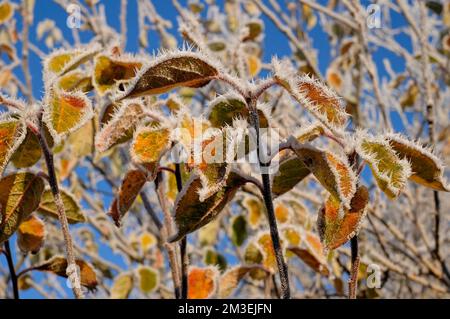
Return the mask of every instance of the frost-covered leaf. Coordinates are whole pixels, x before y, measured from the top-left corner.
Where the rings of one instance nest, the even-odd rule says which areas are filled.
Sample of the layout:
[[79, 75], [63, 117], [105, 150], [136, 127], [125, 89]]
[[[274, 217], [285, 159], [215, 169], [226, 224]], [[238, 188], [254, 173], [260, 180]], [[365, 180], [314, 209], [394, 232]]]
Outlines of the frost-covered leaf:
[[371, 137], [366, 135], [362, 135], [358, 138], [356, 151], [369, 165], [376, 180], [378, 186], [388, 197], [393, 198], [397, 197], [401, 191], [405, 186], [407, 180], [411, 174], [411, 170], [410, 165], [407, 160], [399, 158], [388, 142], [388, 141], [381, 137]]
[[77, 92], [68, 92], [52, 90], [44, 104], [44, 108], [43, 119], [48, 128], [51, 135], [55, 141], [59, 142], [61, 138], [75, 131], [81, 127], [94, 116], [91, 102], [83, 93]]
[[389, 144], [399, 157], [409, 162], [411, 166], [411, 174], [409, 178], [416, 183], [432, 188], [439, 191], [450, 191], [450, 188], [447, 184], [444, 178], [444, 168], [441, 160], [434, 155], [433, 153], [417, 144], [409, 141], [398, 134], [389, 134], [385, 137], [388, 140]]
[[237, 215], [232, 218], [230, 225], [230, 237], [234, 245], [239, 246], [241, 246], [247, 238], [248, 236], [247, 225], [247, 221], [244, 215]]
[[113, 202], [109, 211], [108, 215], [112, 217], [117, 227], [120, 227], [121, 221], [123, 217], [128, 211], [134, 202], [140, 191], [146, 182], [147, 180], [147, 174], [139, 170], [129, 170], [126, 174], [122, 182], [119, 192], [116, 196]]
[[149, 251], [154, 247], [155, 247], [157, 243], [157, 239], [152, 233], [145, 231], [147, 232], [143, 232], [139, 237], [139, 241], [141, 249], [141, 251], [145, 253]]
[[209, 58], [200, 53], [195, 52], [181, 51], [182, 52], [167, 53], [153, 59], [147, 64], [142, 67], [136, 75], [135, 80], [127, 87], [125, 91], [117, 96], [118, 98], [133, 97], [147, 95], [166, 93], [178, 87], [186, 87], [197, 88], [205, 85], [218, 76], [219, 72], [219, 67], [210, 62]]
[[253, 20], [247, 23], [246, 22], [245, 28], [246, 26], [247, 31], [243, 39], [243, 41], [252, 41], [256, 39], [263, 31], [264, 30], [264, 26], [263, 21], [262, 21], [258, 19], [257, 20]]
[[191, 267], [189, 271], [188, 278], [188, 299], [207, 299], [211, 297], [216, 293], [218, 277], [219, 277], [217, 269], [213, 267], [200, 268], [198, 267]]
[[0, 175], [2, 174], [8, 163], [15, 152], [19, 147], [26, 137], [27, 131], [23, 122], [19, 120], [6, 118], [6, 119], [0, 120]]
[[[248, 122], [249, 116], [249, 111], [246, 103], [243, 97], [233, 92], [224, 95], [216, 98], [210, 102], [208, 111], [207, 112], [207, 117], [213, 127], [219, 128], [223, 127], [227, 125], [232, 126], [233, 122], [233, 119], [238, 118], [246, 119]], [[268, 120], [267, 116], [264, 111], [259, 109], [258, 111], [260, 119], [260, 126], [264, 128], [268, 127]]]
[[[90, 264], [83, 260], [77, 259], [75, 262], [79, 269], [80, 281], [81, 285], [91, 290], [95, 289], [98, 283], [96, 273], [94, 269]], [[67, 278], [66, 270], [68, 265], [65, 257], [59, 256], [55, 256], [42, 264], [32, 268], [35, 270], [49, 272], [62, 277]]]
[[94, 138], [96, 122], [95, 117], [85, 124], [79, 129], [71, 134], [66, 142], [70, 148], [70, 152], [77, 158], [81, 158], [87, 156], [92, 155], [94, 151]]
[[133, 274], [129, 273], [124, 273], [116, 277], [111, 287], [110, 292], [110, 298], [113, 299], [127, 299], [133, 288], [134, 280]]
[[320, 237], [322, 243], [326, 249], [335, 249], [344, 244], [354, 236], [358, 231], [365, 215], [365, 209], [369, 199], [369, 194], [367, 188], [363, 186], [360, 186], [351, 201], [350, 209], [344, 209], [337, 199], [330, 195], [326, 202], [320, 210], [318, 215], [317, 224]]
[[[66, 215], [69, 223], [71, 224], [82, 223], [86, 221], [85, 215], [83, 213], [78, 202], [73, 195], [68, 190], [61, 189], [60, 192], [62, 201], [64, 205]], [[58, 219], [58, 214], [56, 205], [54, 199], [53, 195], [50, 189], [48, 189], [43, 192], [37, 211], [41, 214], [57, 219]]]
[[161, 158], [169, 148], [171, 143], [170, 135], [171, 135], [170, 129], [158, 126], [153, 127], [142, 127], [136, 130], [131, 148], [131, 154], [132, 160], [136, 163], [145, 164], [148, 169], [153, 173], [156, 169]]
[[262, 263], [264, 258], [262, 249], [259, 246], [255, 241], [250, 241], [246, 247], [244, 251], [244, 260], [246, 264], [251, 266], [255, 266], [259, 265], [261, 268], [255, 267], [250, 272], [249, 274], [253, 280], [261, 280], [267, 277], [268, 271], [262, 268]]
[[26, 253], [30, 252], [34, 254], [38, 252], [43, 245], [46, 232], [45, 229], [45, 225], [43, 221], [34, 215], [30, 215], [25, 221], [23, 221], [20, 225], [17, 232], [17, 243], [19, 247], [22, 252]]
[[94, 65], [93, 84], [97, 92], [101, 97], [109, 93], [116, 94], [116, 90], [124, 90], [127, 84], [128, 86], [142, 67], [143, 63], [140, 59], [126, 55], [121, 55], [120, 57], [107, 55], [98, 55], [95, 59]]
[[290, 219], [292, 214], [290, 208], [286, 206], [283, 202], [279, 202], [275, 205], [275, 209], [274, 210], [276, 219], [279, 224], [284, 224], [288, 222], [289, 222]]
[[311, 124], [304, 127], [302, 127], [295, 133], [292, 135], [302, 144], [304, 144], [310, 142], [320, 136], [324, 134], [325, 131], [322, 125], [318, 123], [314, 124]]
[[232, 293], [238, 286], [240, 282], [245, 276], [247, 274], [252, 271], [257, 270], [261, 270], [261, 268], [256, 266], [235, 266], [235, 267], [227, 271], [220, 277], [219, 284], [219, 292], [218, 294], [220, 298], [225, 298], [229, 297]]
[[152, 292], [158, 287], [159, 283], [159, 275], [158, 271], [151, 267], [146, 266], [142, 266], [137, 269], [137, 276], [139, 284], [139, 288], [144, 294], [148, 294]]
[[80, 65], [86, 62], [99, 52], [101, 48], [97, 45], [90, 45], [89, 47], [85, 47], [68, 50], [64, 49], [59, 49], [55, 51], [45, 58], [43, 62], [44, 74], [44, 81], [51, 81], [55, 78], [65, 74], [70, 71], [74, 69]]
[[325, 85], [307, 75], [298, 76], [289, 71], [291, 68], [283, 63], [276, 61], [274, 63], [275, 77], [279, 84], [283, 86], [291, 95], [295, 99], [327, 127], [334, 130], [342, 128], [346, 124], [348, 117], [343, 103], [339, 96], [332, 90]]
[[198, 230], [198, 239], [202, 246], [212, 246], [217, 242], [219, 230], [220, 230], [220, 222], [219, 218], [217, 218]]
[[273, 247], [273, 243], [269, 232], [262, 232], [258, 234], [257, 235], [255, 239], [258, 247], [262, 253], [263, 258], [262, 263], [264, 267], [272, 272], [275, 272], [277, 268], [277, 264], [275, 251]]
[[15, 4], [14, 4], [9, 1], [2, 1], [0, 4], [0, 25], [2, 25], [8, 21], [13, 17], [15, 8]]
[[238, 173], [231, 172], [227, 180], [226, 185], [204, 201], [200, 201], [199, 191], [202, 187], [200, 178], [196, 175], [192, 175], [188, 182], [184, 185], [182, 190], [177, 197], [174, 207], [173, 215], [178, 229], [178, 233], [169, 239], [170, 243], [182, 239], [185, 235], [194, 231], [207, 224], [215, 218], [219, 214], [229, 201], [231, 201], [240, 186], [244, 185], [244, 181]]
[[221, 254], [212, 249], [207, 249], [204, 258], [204, 262], [206, 265], [217, 266], [220, 271], [224, 271], [227, 267], [227, 261], [225, 257]]
[[85, 93], [90, 91], [93, 89], [92, 82], [92, 78], [89, 73], [77, 69], [72, 71], [71, 71], [64, 75], [59, 78], [57, 85], [59, 89], [67, 92], [80, 91]]
[[273, 175], [272, 182], [272, 191], [274, 195], [279, 196], [289, 191], [310, 174], [310, 170], [307, 168], [303, 162], [298, 156], [293, 155], [291, 156], [287, 156], [281, 159], [279, 165], [278, 171]]
[[347, 207], [349, 207], [351, 198], [352, 198], [356, 190], [356, 176], [345, 157], [341, 157], [336, 154], [311, 148], [307, 146], [300, 146], [298, 145], [294, 147], [296, 155], [302, 160], [304, 165], [310, 170], [323, 187], [331, 193], [335, 197], [340, 199], [343, 204]]
[[123, 102], [109, 115], [110, 119], [102, 126], [95, 139], [95, 144], [98, 151], [103, 152], [115, 145], [123, 143], [131, 139], [137, 126], [143, 118], [144, 114], [144, 106], [137, 100], [128, 100]]
[[1, 243], [8, 239], [17, 229], [21, 223], [23, 221], [37, 208], [44, 188], [44, 182], [42, 178], [30, 173], [17, 173], [5, 177], [0, 180], [0, 207], [1, 211], [0, 234], [0, 243]]
[[42, 156], [42, 152], [40, 144], [37, 136], [28, 129], [27, 128], [26, 137], [20, 145], [14, 152], [11, 158], [11, 160], [16, 168], [25, 168], [30, 167], [37, 163]]
[[289, 250], [301, 259], [301, 260], [315, 271], [325, 276], [328, 276], [330, 272], [329, 271], [326, 258], [324, 254], [322, 245], [318, 236], [308, 231], [307, 231], [303, 240], [302, 241], [302, 247], [289, 247]]
[[265, 207], [261, 201], [253, 197], [248, 197], [246, 198], [245, 198], [242, 204], [247, 211], [247, 215], [248, 223], [252, 229], [257, 229], [263, 220], [263, 216], [265, 216], [266, 212]]

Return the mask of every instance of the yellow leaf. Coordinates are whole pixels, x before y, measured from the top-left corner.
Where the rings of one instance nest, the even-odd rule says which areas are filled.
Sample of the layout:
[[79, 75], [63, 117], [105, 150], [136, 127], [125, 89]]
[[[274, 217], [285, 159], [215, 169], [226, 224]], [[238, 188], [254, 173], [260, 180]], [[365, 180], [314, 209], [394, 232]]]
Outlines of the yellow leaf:
[[150, 267], [146, 266], [140, 266], [137, 271], [140, 291], [141, 290], [144, 294], [148, 294], [154, 291], [158, 287], [159, 283], [159, 273], [154, 269]]
[[156, 246], [157, 242], [157, 241], [156, 237], [152, 234], [146, 231], [141, 234], [139, 238], [140, 242], [140, 245], [143, 252], [147, 252], [151, 249]]
[[17, 238], [17, 242], [19, 247], [21, 251], [25, 253], [30, 252], [36, 254], [40, 249], [44, 243], [45, 233], [45, 225], [43, 221], [37, 217], [32, 215], [20, 224], [18, 229]]
[[83, 93], [77, 92], [52, 91], [45, 104], [43, 118], [54, 140], [58, 142], [65, 136], [77, 130], [93, 117], [94, 115], [91, 102]]
[[409, 162], [411, 166], [411, 174], [409, 178], [414, 182], [439, 191], [445, 191], [449, 192], [450, 188], [444, 178], [444, 168], [441, 160], [428, 150], [418, 145], [407, 140], [399, 135], [393, 134], [388, 134], [386, 137], [389, 143], [389, 144], [399, 157]]
[[282, 203], [280, 202], [276, 204], [275, 209], [275, 215], [278, 223], [282, 224], [286, 223], [290, 220], [291, 214], [290, 209]]
[[385, 139], [381, 138], [370, 137], [365, 135], [361, 135], [358, 140], [357, 149], [358, 154], [368, 163], [377, 182], [379, 188], [388, 195], [389, 198], [393, 198], [397, 197], [406, 184], [407, 180], [411, 174], [410, 164], [405, 159], [400, 159]]
[[253, 77], [257, 76], [260, 71], [262, 67], [262, 65], [261, 61], [257, 56], [253, 55], [248, 55], [247, 58], [247, 66], [249, 75], [253, 78]]
[[0, 120], [0, 175], [2, 175], [4, 170], [14, 153], [19, 147], [24, 140], [26, 135], [27, 129], [26, 131], [25, 126], [21, 121], [13, 119], [6, 119], [4, 120]]
[[32, 166], [38, 162], [42, 155], [41, 147], [37, 136], [28, 129], [27, 130], [26, 136], [24, 140], [16, 150], [11, 158], [11, 160], [16, 168], [27, 168]]
[[248, 222], [251, 228], [255, 229], [258, 228], [262, 221], [262, 217], [266, 214], [265, 207], [261, 202], [261, 201], [256, 199], [256, 198], [251, 197], [247, 197], [243, 202], [243, 207], [247, 210], [248, 216]]
[[12, 18], [14, 14], [15, 5], [8, 1], [2, 1], [0, 4], [0, 25], [4, 24], [6, 22]]
[[217, 289], [217, 284], [218, 272], [216, 268], [210, 267], [205, 268], [191, 267], [189, 271], [188, 278], [188, 299], [207, 299], [213, 296]]
[[58, 81], [58, 89], [68, 92], [81, 91], [85, 93], [91, 91], [93, 88], [91, 80], [91, 76], [86, 72], [78, 70], [73, 70], [62, 76]]
[[127, 299], [133, 288], [134, 279], [132, 274], [126, 273], [119, 275], [114, 281], [111, 288], [110, 293], [110, 298], [113, 299]]
[[158, 127], [142, 127], [136, 131], [133, 139], [133, 143], [131, 147], [131, 156], [134, 162], [144, 164], [154, 165], [155, 169], [162, 156], [168, 149], [170, 145], [171, 140], [169, 135], [171, 134], [169, 129], [157, 126]]

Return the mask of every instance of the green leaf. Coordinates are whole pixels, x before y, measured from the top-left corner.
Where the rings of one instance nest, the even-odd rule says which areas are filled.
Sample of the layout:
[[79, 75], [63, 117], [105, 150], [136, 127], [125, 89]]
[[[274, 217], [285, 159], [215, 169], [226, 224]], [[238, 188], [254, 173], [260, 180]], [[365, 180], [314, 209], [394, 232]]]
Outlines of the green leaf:
[[248, 236], [247, 225], [247, 221], [244, 215], [240, 215], [233, 217], [233, 218], [230, 224], [230, 236], [232, 241], [234, 245], [239, 246], [241, 246], [247, 238]]
[[[216, 98], [210, 102], [209, 109], [207, 113], [207, 116], [213, 127], [219, 128], [227, 126], [227, 125], [232, 126], [233, 122], [233, 119], [239, 118], [245, 119], [249, 122], [249, 111], [246, 103], [244, 99], [239, 95], [235, 93], [228, 93], [224, 95]], [[264, 128], [268, 128], [268, 119], [264, 111], [259, 109], [258, 112], [260, 119], [260, 127]]]
[[11, 160], [16, 168], [27, 168], [32, 166], [38, 162], [42, 156], [42, 152], [40, 144], [37, 136], [28, 129], [27, 130], [26, 136], [24, 140], [16, 150], [11, 158]]
[[[62, 201], [64, 205], [66, 215], [69, 223], [71, 224], [82, 223], [86, 221], [86, 219], [77, 201], [73, 195], [67, 190], [61, 189], [60, 192]], [[50, 189], [46, 189], [43, 194], [37, 210], [39, 213], [53, 218], [58, 219], [58, 214], [56, 205], [54, 199], [53, 195]]]
[[[68, 264], [66, 258], [61, 256], [56, 256], [40, 265], [32, 268], [35, 270], [49, 272], [64, 278], [68, 278], [66, 271]], [[75, 262], [79, 268], [80, 280], [81, 285], [82, 285], [90, 290], [94, 290], [98, 284], [97, 279], [96, 273], [92, 266], [88, 263], [78, 258]]]
[[444, 179], [444, 168], [441, 160], [435, 156], [432, 152], [415, 143], [411, 142], [397, 134], [388, 134], [386, 137], [389, 143], [389, 144], [399, 157], [409, 162], [411, 166], [411, 174], [409, 178], [413, 181], [424, 186], [440, 191], [445, 191], [449, 192], [450, 188]]
[[360, 156], [369, 164], [378, 186], [389, 198], [393, 198], [397, 197], [406, 184], [407, 180], [411, 174], [410, 164], [405, 159], [400, 159], [385, 139], [376, 137], [371, 137], [363, 134], [358, 138], [357, 151]]
[[0, 180], [0, 207], [1, 211], [0, 234], [0, 243], [1, 243], [8, 239], [17, 229], [23, 220], [24, 220], [37, 208], [44, 188], [44, 182], [42, 178], [30, 173], [17, 173], [5, 177]]
[[337, 200], [331, 195], [318, 213], [317, 225], [321, 241], [325, 248], [326, 249], [335, 249], [344, 244], [354, 236], [356, 235], [359, 230], [365, 214], [365, 209], [368, 203], [369, 195], [367, 188], [363, 186], [360, 186], [352, 199], [350, 209], [344, 209], [338, 200]]
[[129, 273], [124, 273], [115, 278], [110, 291], [110, 298], [113, 299], [127, 299], [133, 288], [134, 280], [133, 275]]
[[180, 87], [185, 87], [198, 88], [204, 86], [209, 83], [212, 79], [217, 78], [219, 71], [217, 67], [210, 63], [208, 58], [199, 53], [193, 52], [179, 52], [165, 54], [152, 60], [149, 64], [144, 66], [136, 76], [135, 81], [121, 93], [116, 97], [120, 99], [127, 97], [135, 97], [139, 96], [166, 93], [173, 89]]
[[273, 175], [272, 182], [272, 191], [274, 195], [279, 196], [289, 191], [305, 178], [311, 173], [309, 169], [305, 166], [303, 162], [299, 157], [294, 155], [295, 156], [286, 156], [280, 160], [278, 171]]
[[159, 273], [154, 268], [146, 266], [142, 266], [137, 269], [137, 274], [139, 285], [140, 290], [145, 294], [149, 294], [154, 291], [155, 291], [159, 284]]
[[15, 119], [9, 119], [0, 120], [0, 176], [2, 175], [8, 163], [15, 152], [19, 147], [24, 140], [27, 133], [27, 131], [23, 122]]
[[177, 234], [170, 238], [168, 242], [174, 242], [179, 240], [188, 234], [207, 224], [215, 218], [219, 214], [229, 201], [231, 201], [240, 186], [242, 186], [245, 182], [241, 176], [235, 172], [231, 172], [224, 187], [202, 202], [198, 193], [202, 186], [200, 178], [197, 175], [193, 174], [187, 183], [183, 187], [182, 191], [178, 195], [174, 207], [174, 217], [178, 230]]
[[147, 180], [147, 174], [139, 170], [129, 170], [126, 174], [122, 182], [119, 192], [116, 196], [113, 202], [109, 211], [108, 215], [112, 217], [117, 227], [120, 227], [121, 220], [131, 207], [142, 188]]
[[204, 263], [207, 265], [217, 266], [218, 267], [220, 271], [224, 271], [227, 267], [227, 261], [225, 257], [221, 254], [211, 249], [207, 249], [204, 258]]

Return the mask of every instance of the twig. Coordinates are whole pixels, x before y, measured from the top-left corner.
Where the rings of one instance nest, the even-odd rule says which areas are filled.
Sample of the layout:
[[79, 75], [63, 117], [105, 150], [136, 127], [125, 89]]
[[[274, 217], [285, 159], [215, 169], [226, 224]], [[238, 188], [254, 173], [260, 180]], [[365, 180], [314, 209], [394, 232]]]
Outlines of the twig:
[[6, 257], [10, 274], [14, 297], [14, 299], [20, 299], [18, 285], [17, 278], [18, 278], [16, 274], [9, 243], [8, 239], [4, 244], [5, 250], [4, 254]]
[[349, 299], [356, 299], [357, 289], [357, 285], [359, 269], [360, 261], [357, 235], [355, 235], [351, 240], [351, 261], [352, 265], [351, 270], [351, 274], [349, 282]]
[[[187, 299], [188, 287], [188, 270], [189, 258], [187, 252], [187, 234], [180, 242], [181, 265], [181, 299]], [[182, 188], [182, 183], [181, 168], [179, 163], [175, 163], [175, 174], [178, 192], [181, 192]]]

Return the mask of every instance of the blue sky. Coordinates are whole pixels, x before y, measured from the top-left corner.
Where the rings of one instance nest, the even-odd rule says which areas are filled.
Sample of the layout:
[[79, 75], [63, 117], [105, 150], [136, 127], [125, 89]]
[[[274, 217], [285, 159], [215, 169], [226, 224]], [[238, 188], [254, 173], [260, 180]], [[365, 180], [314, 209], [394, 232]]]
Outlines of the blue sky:
[[[34, 15], [34, 23], [30, 29], [30, 38], [42, 51], [48, 52], [43, 42], [36, 39], [36, 28], [38, 23], [44, 19], [51, 19], [55, 21], [68, 41], [72, 43], [72, 34], [66, 25], [67, 13], [58, 5], [51, 0], [37, 0]], [[291, 53], [286, 39], [267, 17], [262, 17], [265, 22], [266, 36], [264, 43], [264, 62], [269, 62], [274, 55], [284, 56]], [[322, 32], [318, 24], [311, 32], [314, 47], [319, 51], [318, 61], [321, 72], [325, 73], [326, 69], [330, 62], [330, 49], [328, 36]], [[136, 0], [128, 0], [128, 34], [127, 51], [134, 53], [137, 49], [138, 38], [137, 21], [137, 9]], [[36, 99], [41, 99], [43, 91], [41, 59], [31, 51], [30, 60], [30, 68], [33, 81], [33, 94]], [[153, 2], [159, 14], [173, 22], [172, 34], [176, 34], [177, 25], [176, 20], [177, 13], [170, 0], [155, 0]], [[386, 72], [381, 62], [383, 58], [390, 58], [395, 71], [398, 71], [405, 67], [403, 61], [386, 50], [379, 50], [374, 53], [376, 58], [375, 60], [380, 68], [380, 77], [386, 76]], [[106, 13], [109, 25], [119, 30], [120, 1], [116, 0], [100, 1], [106, 4]], [[103, 245], [100, 253], [107, 256], [125, 268], [126, 267], [120, 257], [113, 254]], [[149, 36], [150, 50], [156, 50], [158, 46], [158, 37], [152, 32]], [[35, 298], [41, 296], [31, 290], [21, 292], [21, 298]], [[404, 24], [403, 17], [394, 14], [394, 27]], [[400, 43], [410, 50], [411, 44], [404, 35]], [[92, 35], [88, 32], [82, 32], [82, 40], [87, 41]], [[6, 266], [3, 256], [0, 263]], [[366, 6], [370, 1], [362, 1]], [[20, 19], [17, 28], [21, 29]], [[63, 286], [64, 280], [58, 279]], [[322, 0], [318, 2], [326, 3], [327, 1]], [[18, 46], [18, 53], [22, 49]], [[187, 1], [179, 1], [183, 4]], [[105, 199], [108, 203], [111, 199]], [[394, 125], [399, 123], [395, 120]], [[19, 73], [20, 78], [24, 76]], [[401, 130], [401, 126], [396, 129]]]

